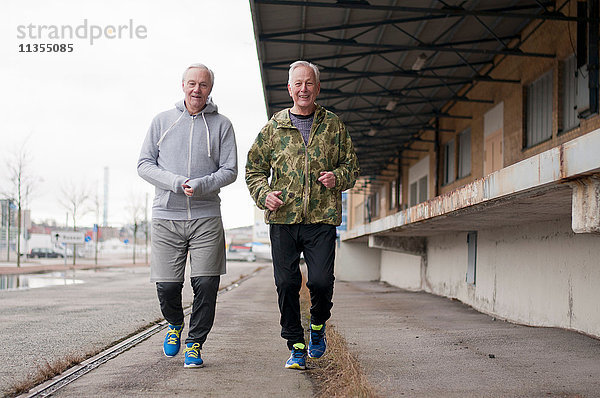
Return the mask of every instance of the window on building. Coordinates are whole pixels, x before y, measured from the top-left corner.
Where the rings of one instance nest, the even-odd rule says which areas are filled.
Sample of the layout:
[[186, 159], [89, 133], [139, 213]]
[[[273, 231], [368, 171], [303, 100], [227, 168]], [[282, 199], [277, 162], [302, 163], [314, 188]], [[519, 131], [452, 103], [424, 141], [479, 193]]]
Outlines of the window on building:
[[455, 180], [455, 141], [453, 138], [444, 145], [444, 179], [443, 184], [449, 184]]
[[406, 204], [403, 204], [403, 196], [402, 185], [401, 183], [397, 183], [397, 196], [396, 194], [397, 199], [396, 201], [398, 210], [399, 209], [402, 210], [403, 206], [406, 207]]
[[409, 193], [410, 197], [409, 206], [414, 206], [419, 203], [426, 201], [428, 198], [428, 185], [427, 176], [424, 176], [410, 185], [409, 189]]
[[414, 206], [419, 203], [418, 202], [418, 181], [416, 181], [409, 185], [409, 206]]
[[471, 173], [471, 132], [470, 127], [459, 134], [458, 161], [458, 177], [463, 178], [467, 176]]
[[549, 71], [531, 84], [527, 89], [527, 94], [526, 141], [525, 146], [530, 147], [551, 138], [552, 136], [552, 110], [553, 88], [553, 72]]
[[388, 201], [390, 210], [394, 210], [396, 208], [397, 202], [396, 203], [397, 195], [397, 183], [395, 179], [390, 182], [388, 191], [389, 193], [389, 199]]
[[562, 65], [563, 69], [563, 83], [562, 87], [563, 91], [560, 97], [562, 101], [562, 124], [561, 129], [563, 133], [579, 126], [579, 115], [589, 109], [589, 93], [587, 65], [577, 69], [576, 56], [573, 55], [564, 61]]
[[365, 212], [365, 206], [363, 202], [361, 201], [362, 202], [354, 206], [354, 209], [352, 217], [352, 227], [356, 226], [354, 225], [359, 225], [359, 223], [364, 223], [366, 219]]
[[370, 223], [375, 218], [379, 217], [380, 211], [380, 195], [379, 190], [366, 198], [364, 210], [365, 210], [364, 217], [366, 223]]
[[418, 203], [425, 202], [428, 198], [428, 180], [427, 176], [423, 176], [425, 177], [420, 178], [418, 182]]
[[380, 213], [380, 200], [381, 196], [379, 191], [376, 191], [375, 193], [371, 195], [369, 199], [370, 201], [371, 218], [375, 218], [379, 217]]
[[467, 233], [467, 240], [468, 254], [467, 261], [468, 259], [466, 278], [466, 282], [469, 284], [476, 284], [476, 268], [477, 246], [477, 231], [472, 231]]
[[428, 155], [409, 168], [408, 177], [409, 186], [408, 189], [409, 198], [408, 202], [409, 206], [414, 206], [428, 199], [428, 177], [430, 165], [430, 159]]

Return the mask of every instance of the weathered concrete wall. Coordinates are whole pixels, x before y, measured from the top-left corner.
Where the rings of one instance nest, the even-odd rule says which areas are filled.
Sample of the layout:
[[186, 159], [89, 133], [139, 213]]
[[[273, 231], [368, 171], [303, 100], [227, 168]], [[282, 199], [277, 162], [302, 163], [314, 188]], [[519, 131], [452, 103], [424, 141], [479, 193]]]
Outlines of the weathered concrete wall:
[[476, 284], [466, 284], [467, 260], [467, 232], [432, 236], [427, 238], [427, 249], [426, 262], [422, 263], [421, 256], [369, 248], [366, 243], [342, 242], [336, 258], [336, 277], [341, 280], [381, 280], [402, 288], [413, 290], [421, 289], [434, 294], [458, 299], [481, 311], [511, 321], [529, 325], [560, 327], [580, 331], [600, 338], [600, 234], [576, 234], [572, 231], [570, 216], [558, 220], [478, 231], [477, 242]]
[[427, 267], [423, 283], [425, 290], [437, 294], [459, 299], [468, 303], [467, 286], [465, 280], [467, 268], [467, 233], [458, 233], [454, 234], [440, 235], [428, 238], [427, 263]]
[[375, 281], [380, 280], [380, 266], [381, 250], [368, 248], [368, 242], [341, 242], [336, 252], [335, 265], [335, 277], [340, 280], [345, 281]]
[[478, 231], [476, 285], [469, 285], [464, 281], [467, 265], [467, 251], [466, 234], [437, 236], [428, 238], [428, 257], [425, 286], [425, 290], [435, 294], [456, 298], [482, 311], [508, 320], [530, 325], [564, 327], [600, 337], [600, 236], [589, 234], [573, 234], [570, 217], [558, 221]]
[[390, 251], [381, 250], [381, 281], [409, 290], [421, 290], [421, 256], [412, 255]]
[[600, 176], [596, 176], [579, 179], [572, 183], [573, 188], [572, 205], [572, 228], [575, 233], [600, 233]]

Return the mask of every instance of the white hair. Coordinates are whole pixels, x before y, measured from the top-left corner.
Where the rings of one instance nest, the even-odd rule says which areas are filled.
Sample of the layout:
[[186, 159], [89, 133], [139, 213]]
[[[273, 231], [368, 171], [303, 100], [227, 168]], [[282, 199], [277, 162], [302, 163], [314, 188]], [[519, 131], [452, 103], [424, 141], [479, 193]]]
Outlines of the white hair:
[[293, 71], [299, 67], [303, 66], [304, 67], [308, 67], [312, 69], [314, 73], [316, 79], [316, 83], [320, 83], [320, 72], [317, 66], [309, 62], [300, 60], [293, 62], [290, 66], [289, 71], [288, 84], [292, 85], [292, 75]]
[[213, 71], [203, 64], [199, 63], [194, 63], [187, 67], [183, 73], [182, 77], [182, 81], [185, 81], [186, 76], [189, 69], [196, 68], [197, 68], [209, 71], [211, 82], [211, 87], [215, 86], [214, 85], [214, 75]]

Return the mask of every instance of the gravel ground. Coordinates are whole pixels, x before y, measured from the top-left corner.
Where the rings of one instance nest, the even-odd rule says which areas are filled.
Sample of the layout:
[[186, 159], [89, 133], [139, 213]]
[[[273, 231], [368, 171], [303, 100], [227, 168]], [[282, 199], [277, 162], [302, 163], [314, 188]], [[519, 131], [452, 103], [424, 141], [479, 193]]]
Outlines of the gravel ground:
[[[97, 271], [89, 270], [77, 270], [59, 274], [58, 278], [68, 281], [74, 279], [83, 283], [14, 290], [0, 290], [0, 363], [5, 365], [0, 367], [0, 395], [5, 395], [13, 385], [29, 378], [43, 365], [73, 355], [77, 356], [101, 350], [151, 324], [162, 319], [154, 286], [149, 280], [149, 267], [137, 267], [133, 268], [108, 268]], [[221, 285], [225, 286], [238, 279], [242, 275], [247, 275], [263, 264], [253, 263], [229, 263], [228, 274], [222, 277]], [[192, 296], [189, 279], [184, 286], [184, 304], [190, 305]]]

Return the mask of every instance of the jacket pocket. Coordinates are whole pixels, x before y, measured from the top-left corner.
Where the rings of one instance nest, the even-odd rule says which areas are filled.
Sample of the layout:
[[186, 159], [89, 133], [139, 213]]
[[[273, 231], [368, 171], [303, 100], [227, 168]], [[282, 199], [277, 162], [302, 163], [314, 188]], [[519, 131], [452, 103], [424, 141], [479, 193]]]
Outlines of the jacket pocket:
[[187, 209], [187, 198], [185, 195], [181, 194], [177, 194], [173, 192], [168, 191], [168, 196], [167, 198], [165, 207], [168, 209], [180, 210], [184, 210]]
[[322, 197], [322, 204], [319, 210], [321, 214], [321, 217], [324, 217], [328, 219], [333, 219], [337, 218], [339, 212], [338, 205], [342, 201], [338, 200], [339, 192], [334, 189], [326, 189], [324, 194]]
[[165, 190], [162, 190], [156, 194], [153, 200], [153, 207], [156, 207], [165, 208], [168, 200], [168, 195], [169, 191]]

